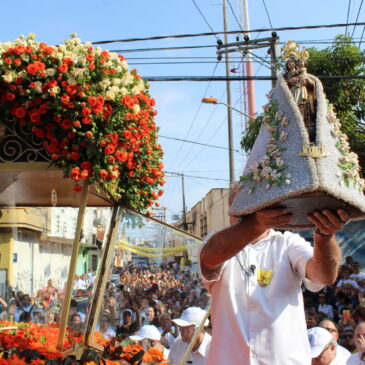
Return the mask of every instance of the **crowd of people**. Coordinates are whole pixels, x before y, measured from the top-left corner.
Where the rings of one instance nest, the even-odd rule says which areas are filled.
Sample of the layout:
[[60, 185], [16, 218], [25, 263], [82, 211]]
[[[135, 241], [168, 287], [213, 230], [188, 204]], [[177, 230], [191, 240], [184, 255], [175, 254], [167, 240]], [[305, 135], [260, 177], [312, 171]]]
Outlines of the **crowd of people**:
[[[194, 333], [194, 329], [204, 317], [205, 311], [210, 301], [210, 295], [200, 280], [198, 273], [192, 271], [188, 265], [183, 271], [176, 264], [144, 269], [131, 264], [123, 268], [114, 267], [109, 278], [105, 292], [100, 316], [96, 330], [102, 333], [103, 338], [116, 338], [120, 341], [138, 341], [145, 346], [156, 347], [165, 353], [171, 364], [178, 363], [178, 359], [186, 348]], [[329, 340], [319, 328], [323, 329], [332, 335], [330, 343], [335, 346], [337, 357], [341, 357], [345, 365], [351, 355], [361, 356], [365, 351], [365, 272], [361, 271], [360, 264], [347, 256], [345, 262], [340, 268], [337, 280], [333, 285], [328, 285], [318, 292], [309, 291], [303, 284], [304, 306], [308, 333], [316, 344]], [[65, 288], [60, 289], [55, 287], [50, 279], [45, 287], [32, 296], [22, 292], [13, 293], [7, 298], [0, 298], [0, 319], [24, 322], [33, 322], [48, 324], [59, 322]], [[68, 325], [74, 330], [82, 331], [84, 327], [91, 293], [96, 274], [90, 272], [75, 278]], [[202, 340], [198, 342], [200, 350], [208, 348], [211, 331], [211, 323], [207, 320]], [[204, 353], [195, 352], [193, 347], [193, 353], [204, 361]], [[170, 348], [175, 349], [169, 357]], [[328, 347], [329, 355], [332, 347]]]

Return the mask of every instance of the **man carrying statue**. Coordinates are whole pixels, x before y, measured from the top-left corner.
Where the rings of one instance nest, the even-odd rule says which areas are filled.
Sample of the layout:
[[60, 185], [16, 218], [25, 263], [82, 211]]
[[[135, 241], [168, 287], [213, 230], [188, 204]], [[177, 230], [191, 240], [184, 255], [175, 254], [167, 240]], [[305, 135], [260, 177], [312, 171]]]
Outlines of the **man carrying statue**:
[[[296, 45], [292, 42], [286, 46], [287, 72], [279, 77], [277, 86], [270, 94], [270, 106], [243, 173], [243, 178], [230, 195], [230, 206], [231, 226], [216, 233], [207, 239], [200, 252], [200, 274], [211, 295], [212, 341], [206, 365], [230, 364], [271, 365], [310, 365], [312, 360], [305, 319], [302, 291], [302, 283], [311, 291], [318, 291], [336, 280], [341, 258], [341, 251], [335, 235], [349, 219], [364, 217], [365, 201], [362, 191], [356, 188], [356, 184], [343, 187], [337, 175], [324, 176], [320, 170], [332, 162], [330, 173], [336, 174], [341, 151], [337, 153], [337, 136], [330, 131], [333, 126], [328, 119], [324, 94], [319, 80], [306, 73], [305, 64], [297, 61], [301, 58]], [[319, 153], [319, 148], [311, 148], [308, 154], [301, 154], [302, 145], [314, 143], [320, 136], [331, 154]], [[283, 230], [300, 228], [313, 228], [314, 247], [298, 234]]]

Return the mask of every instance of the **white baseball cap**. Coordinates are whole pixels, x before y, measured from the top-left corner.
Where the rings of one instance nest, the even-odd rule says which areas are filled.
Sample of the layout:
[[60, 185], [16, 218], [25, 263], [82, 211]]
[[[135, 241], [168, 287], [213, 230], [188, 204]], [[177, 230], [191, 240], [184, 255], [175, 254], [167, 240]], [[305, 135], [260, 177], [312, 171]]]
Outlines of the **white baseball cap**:
[[156, 326], [152, 325], [146, 325], [142, 327], [141, 327], [135, 335], [129, 336], [130, 339], [134, 341], [140, 341], [144, 339], [148, 339], [153, 340], [160, 341], [161, 335], [159, 331]]
[[[206, 311], [202, 309], [199, 307], [191, 307], [189, 308], [185, 309], [180, 318], [174, 319], [173, 320], [174, 323], [178, 326], [184, 327], [194, 325], [198, 326], [204, 318]], [[205, 324], [206, 325], [208, 325], [208, 319]]]
[[319, 327], [312, 327], [314, 328], [310, 328], [307, 332], [311, 350], [311, 357], [314, 358], [318, 357], [325, 348], [330, 342], [333, 338], [329, 331], [323, 328]]

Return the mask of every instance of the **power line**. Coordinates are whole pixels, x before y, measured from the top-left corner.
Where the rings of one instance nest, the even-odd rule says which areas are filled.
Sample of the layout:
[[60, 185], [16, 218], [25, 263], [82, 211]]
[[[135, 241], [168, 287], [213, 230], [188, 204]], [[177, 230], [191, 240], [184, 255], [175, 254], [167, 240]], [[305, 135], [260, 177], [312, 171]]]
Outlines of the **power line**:
[[345, 30], [345, 35], [347, 35], [347, 30], [348, 26], [347, 26], [349, 21], [349, 17], [351, 5], [351, 0], [349, 0], [348, 5], [347, 16], [346, 25], [347, 23]]
[[187, 49], [206, 48], [216, 48], [216, 46], [214, 45], [201, 45], [197, 46], [186, 46], [172, 47], [168, 47], [148, 48], [132, 49], [128, 49], [122, 50], [124, 49], [116, 50], [111, 50], [110, 52], [122, 53], [133, 52], [138, 52], [155, 51], [168, 50]]
[[244, 32], [244, 30], [241, 25], [239, 21], [236, 16], [235, 12], [229, 0], [227, 0], [228, 2], [228, 4], [235, 19], [238, 25], [242, 32]]
[[[360, 14], [363, 3], [363, 0], [361, 0], [361, 1], [358, 12], [356, 18], [355, 22], [357, 22]], [[356, 24], [353, 29], [353, 31], [351, 37], [352, 38], [354, 34], [356, 26]]]
[[174, 175], [181, 174], [179, 175], [184, 175], [184, 177], [187, 177], [201, 179], [211, 180], [222, 181], [230, 181], [226, 179], [217, 178], [213, 178], [198, 176], [192, 175], [188, 175], [174, 172], [164, 171], [162, 172]]
[[[200, 14], [212, 32], [214, 33], [214, 31], [212, 27], [210, 25], [202, 12], [196, 3], [195, 0], [192, 0], [192, 1]], [[215, 36], [217, 40], [219, 39], [217, 38], [219, 37]]]
[[261, 0], [263, 1], [263, 6], [264, 4], [265, 11], [267, 15], [270, 27], [273, 28], [272, 24], [268, 10], [266, 6], [265, 0]]
[[[212, 77], [206, 76], [144, 76], [145, 79], [152, 82], [157, 82], [180, 81], [210, 81], [208, 82], [217, 81], [227, 81], [227, 78], [231, 81], [239, 81], [250, 80], [265, 81], [276, 80], [276, 77], [268, 76], [232, 76], [228, 78], [224, 76], [210, 76]], [[316, 77], [322, 80], [358, 80], [356, 79], [365, 80], [365, 75], [360, 76], [358, 75], [327, 76], [327, 75], [320, 76], [316, 75]]]
[[358, 47], [360, 48], [364, 34], [365, 30], [365, 26], [364, 26], [361, 36], [359, 43], [359, 46]]
[[[201, 103], [200, 102], [198, 108], [190, 125], [188, 131], [185, 136], [184, 139], [187, 139], [190, 132], [195, 122], [201, 107]], [[184, 141], [180, 146], [173, 160], [172, 166], [173, 165], [174, 165], [184, 145]], [[210, 80], [205, 90], [203, 97], [205, 97], [211, 83]], [[216, 71], [218, 64], [219, 63], [217, 63], [213, 71], [212, 76], [213, 77]]]
[[175, 35], [159, 36], [140, 38], [131, 38], [125, 39], [113, 40], [97, 41], [91, 43], [95, 45], [115, 43], [120, 43], [141, 41], [156, 40], [171, 38], [186, 38], [206, 36], [215, 36], [221, 34], [231, 34], [254, 33], [258, 32], [287, 31], [298, 30], [327, 28], [344, 27], [361, 25], [365, 26], [365, 22], [360, 22], [358, 23], [341, 23], [322, 25], [311, 25], [292, 27], [263, 28], [260, 28], [242, 31], [242, 30], [227, 31], [199, 33], [193, 34], [179, 34]]
[[[206, 144], [198, 142], [191, 141], [189, 140], [172, 137], [164, 136], [160, 135], [157, 137], [162, 138], [173, 140], [185, 142], [193, 144], [201, 145], [203, 146], [210, 147], [214, 148], [221, 149], [229, 150], [229, 148], [221, 146], [212, 145], [210, 144]], [[233, 149], [233, 151], [243, 155], [239, 150]]]

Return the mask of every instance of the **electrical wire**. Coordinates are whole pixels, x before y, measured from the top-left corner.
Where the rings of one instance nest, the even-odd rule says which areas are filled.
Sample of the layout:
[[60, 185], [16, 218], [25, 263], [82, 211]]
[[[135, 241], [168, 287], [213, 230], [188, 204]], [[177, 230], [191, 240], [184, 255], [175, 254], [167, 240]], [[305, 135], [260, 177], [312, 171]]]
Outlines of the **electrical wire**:
[[242, 32], [244, 32], [244, 30], [241, 25], [241, 24], [237, 18], [234, 10], [230, 2], [230, 0], [227, 0], [228, 4], [235, 19], [238, 25]]
[[218, 37], [215, 34], [215, 33], [213, 29], [210, 25], [202, 12], [196, 3], [195, 0], [192, 0], [192, 1], [200, 14], [212, 32], [212, 34], [213, 32], [215, 36], [218, 41]]
[[90, 43], [95, 45], [115, 43], [130, 42], [156, 40], [172, 38], [186, 38], [217, 35], [222, 34], [235, 34], [263, 32], [281, 31], [288, 31], [309, 29], [332, 28], [340, 27], [357, 26], [364, 26], [365, 22], [360, 22], [358, 23], [339, 23], [333, 24], [315, 25], [311, 25], [292, 27], [263, 28], [254, 29], [241, 31], [241, 30], [226, 31], [214, 32], [198, 33], [194, 34], [179, 34], [175, 35], [159, 36], [139, 38], [132, 38], [115, 40], [111, 40], [95, 41]]
[[211, 180], [220, 181], [228, 181], [230, 180], [218, 178], [203, 177], [203, 176], [188, 175], [180, 173], [166, 171], [162, 171], [166, 174], [179, 175], [183, 175], [185, 177], [201, 179]]
[[[358, 12], [356, 18], [355, 22], [357, 22], [360, 14], [363, 3], [363, 0], [361, 0], [361, 1]], [[351, 37], [352, 39], [356, 28], [356, 24], [353, 29], [353, 31]]]
[[265, 0], [261, 0], [263, 1], [263, 3], [267, 17], [268, 17], [269, 24], [271, 28], [273, 28], [272, 24], [268, 10], [266, 6]]
[[[348, 4], [347, 17], [346, 24], [350, 23], [349, 22], [349, 17], [351, 5], [351, 0], [349, 0]], [[345, 31], [345, 35], [347, 35], [347, 30], [348, 26], [346, 25]]]
[[[194, 124], [201, 108], [201, 104], [200, 102], [197, 110], [192, 121], [184, 138], [185, 139], [187, 139]], [[184, 145], [184, 141], [180, 146], [175, 156], [171, 165], [174, 166], [175, 163]], [[203, 98], [204, 97], [205, 97], [207, 93], [211, 83], [210, 80], [205, 90]], [[212, 74], [212, 77], [214, 77], [218, 64], [217, 62], [216, 64]]]
[[[194, 141], [187, 140], [178, 138], [165, 136], [160, 135], [157, 137], [161, 138], [173, 140], [185, 142], [195, 144], [204, 146], [213, 148], [229, 150], [229, 148], [221, 146], [212, 145], [210, 144], [206, 144]], [[243, 155], [239, 150], [233, 149], [233, 151]]]
[[360, 48], [364, 34], [365, 30], [365, 26], [364, 26], [361, 36], [358, 47]]

